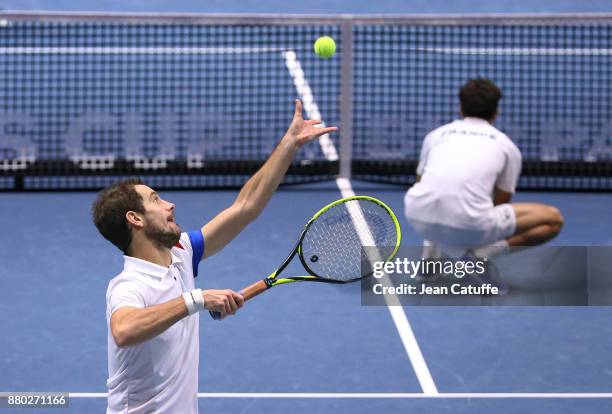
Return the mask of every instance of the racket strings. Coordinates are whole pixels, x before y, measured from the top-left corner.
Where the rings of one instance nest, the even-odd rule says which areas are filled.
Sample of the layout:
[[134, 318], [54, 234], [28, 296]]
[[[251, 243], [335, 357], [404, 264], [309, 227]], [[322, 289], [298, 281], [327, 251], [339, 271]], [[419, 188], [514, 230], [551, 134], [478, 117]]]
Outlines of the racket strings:
[[363, 199], [345, 201], [336, 205], [327, 210], [311, 223], [302, 242], [302, 256], [307, 266], [317, 275], [324, 278], [345, 282], [361, 278], [370, 273], [371, 266], [362, 266], [362, 247], [369, 246], [377, 246], [383, 260], [387, 258], [394, 249], [399, 236], [393, 219], [385, 208], [372, 201]]

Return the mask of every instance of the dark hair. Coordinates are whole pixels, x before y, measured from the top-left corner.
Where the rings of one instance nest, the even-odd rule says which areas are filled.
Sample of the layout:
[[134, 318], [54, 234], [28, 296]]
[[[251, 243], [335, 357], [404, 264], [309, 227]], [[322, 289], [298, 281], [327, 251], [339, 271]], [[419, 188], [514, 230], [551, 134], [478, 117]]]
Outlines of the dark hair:
[[490, 79], [478, 78], [470, 80], [460, 89], [459, 96], [461, 104], [461, 108], [464, 116], [481, 118], [489, 121], [493, 119], [497, 112], [499, 100], [502, 98], [502, 92]]
[[139, 178], [131, 178], [117, 183], [101, 191], [98, 195], [96, 200], [93, 204], [92, 209], [93, 220], [97, 228], [102, 235], [126, 254], [132, 239], [132, 234], [125, 216], [128, 211], [133, 211], [144, 214], [145, 210], [143, 201], [141, 195], [135, 190], [134, 186], [143, 183]]

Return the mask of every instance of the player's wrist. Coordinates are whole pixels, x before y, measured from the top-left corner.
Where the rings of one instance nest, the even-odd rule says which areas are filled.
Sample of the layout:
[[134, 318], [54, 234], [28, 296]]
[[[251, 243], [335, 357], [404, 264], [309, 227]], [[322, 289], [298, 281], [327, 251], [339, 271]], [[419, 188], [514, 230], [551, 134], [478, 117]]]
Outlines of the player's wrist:
[[292, 152], [293, 153], [297, 152], [302, 145], [303, 145], [299, 140], [297, 136], [288, 131], [285, 135], [281, 140], [279, 144], [279, 146], [284, 146], [287, 150]]
[[195, 313], [205, 309], [206, 307], [204, 296], [201, 289], [193, 289], [192, 291], [183, 293], [183, 298], [187, 307], [188, 315], [191, 315]]

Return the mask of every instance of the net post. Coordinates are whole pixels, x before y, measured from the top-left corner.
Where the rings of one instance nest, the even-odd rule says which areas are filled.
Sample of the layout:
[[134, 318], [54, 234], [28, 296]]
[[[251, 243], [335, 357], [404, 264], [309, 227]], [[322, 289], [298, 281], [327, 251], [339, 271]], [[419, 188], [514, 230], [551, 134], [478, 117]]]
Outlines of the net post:
[[341, 58], [340, 93], [339, 99], [340, 111], [339, 155], [340, 175], [341, 178], [351, 179], [351, 175], [353, 120], [353, 20], [348, 17], [343, 19], [341, 26], [341, 45], [342, 49]]

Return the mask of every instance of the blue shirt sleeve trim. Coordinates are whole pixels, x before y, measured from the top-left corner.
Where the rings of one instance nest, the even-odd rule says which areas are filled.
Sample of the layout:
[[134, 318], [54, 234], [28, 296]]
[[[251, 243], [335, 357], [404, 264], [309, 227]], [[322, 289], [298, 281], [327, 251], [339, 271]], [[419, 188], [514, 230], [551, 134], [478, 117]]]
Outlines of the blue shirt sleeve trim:
[[202, 258], [204, 251], [204, 238], [201, 230], [196, 230], [188, 232], [188, 236], [193, 250], [192, 265], [194, 277], [198, 277], [198, 265]]

